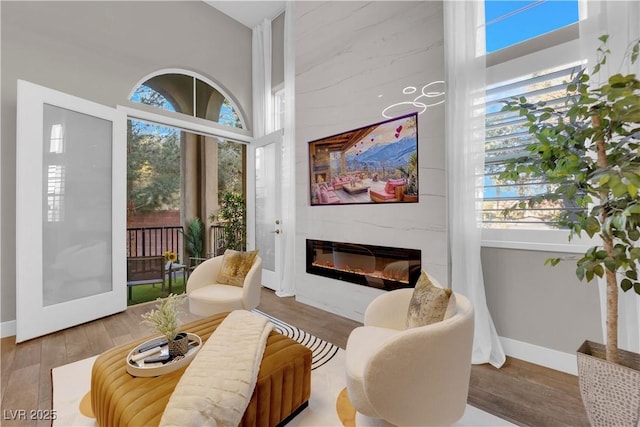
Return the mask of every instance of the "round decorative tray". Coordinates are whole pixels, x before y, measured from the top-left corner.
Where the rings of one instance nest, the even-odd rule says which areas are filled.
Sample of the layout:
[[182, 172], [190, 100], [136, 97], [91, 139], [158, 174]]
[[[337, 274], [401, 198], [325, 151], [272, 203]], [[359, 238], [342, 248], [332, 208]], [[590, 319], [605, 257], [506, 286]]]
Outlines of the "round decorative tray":
[[126, 369], [129, 374], [139, 377], [153, 377], [169, 373], [179, 369], [189, 364], [195, 356], [202, 346], [202, 341], [199, 336], [191, 333], [187, 333], [189, 350], [185, 356], [172, 358], [170, 356], [166, 361], [146, 363], [145, 359], [157, 356], [168, 355], [168, 348], [167, 344], [155, 346], [148, 350], [140, 352], [140, 349], [147, 347], [152, 343], [156, 342], [162, 337], [157, 337], [142, 343], [129, 352], [126, 359]]

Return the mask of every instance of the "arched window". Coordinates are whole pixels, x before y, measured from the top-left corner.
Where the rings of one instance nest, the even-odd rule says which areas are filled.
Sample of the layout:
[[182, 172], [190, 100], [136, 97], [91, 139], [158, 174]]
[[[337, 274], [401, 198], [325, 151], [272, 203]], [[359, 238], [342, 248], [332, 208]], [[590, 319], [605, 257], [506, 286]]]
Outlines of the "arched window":
[[[129, 96], [130, 101], [154, 107], [159, 109], [210, 121], [231, 128], [226, 130], [218, 126], [211, 126], [212, 132], [202, 131], [188, 127], [194, 121], [169, 114], [157, 115], [153, 120], [145, 118], [143, 108], [130, 114], [128, 133], [128, 172], [127, 187], [129, 236], [133, 230], [144, 228], [153, 223], [155, 228], [172, 230], [178, 226], [184, 227], [197, 216], [205, 225], [214, 226], [220, 200], [229, 192], [245, 197], [246, 176], [245, 171], [246, 148], [242, 140], [229, 139], [236, 135], [246, 135], [245, 122], [232, 98], [214, 83], [204, 77], [188, 71], [171, 69], [157, 72], [142, 79], [134, 87]], [[180, 234], [175, 238], [161, 238], [158, 247], [150, 248], [148, 254], [158, 255], [167, 250], [176, 252], [182, 261], [195, 255], [181, 244], [182, 238]], [[204, 236], [203, 252], [197, 256], [217, 254], [224, 249], [225, 242], [218, 240], [212, 227]], [[130, 250], [129, 256], [139, 255], [145, 251], [130, 243], [137, 251], [134, 255]], [[183, 128], [180, 123], [187, 123]]]
[[144, 79], [136, 88], [130, 97], [131, 101], [153, 106], [161, 109], [180, 113], [216, 122], [223, 125], [242, 129], [246, 128], [243, 118], [238, 114], [238, 110], [231, 99], [220, 89], [205, 78], [192, 73], [173, 70], [169, 72], [161, 72]]

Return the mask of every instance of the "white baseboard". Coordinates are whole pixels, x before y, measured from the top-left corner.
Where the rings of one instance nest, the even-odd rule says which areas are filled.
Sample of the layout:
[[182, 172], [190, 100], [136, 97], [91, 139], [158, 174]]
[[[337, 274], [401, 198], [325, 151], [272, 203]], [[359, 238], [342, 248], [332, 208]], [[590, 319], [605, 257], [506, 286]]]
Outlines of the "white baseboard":
[[567, 353], [504, 337], [499, 337], [506, 354], [515, 358], [563, 372], [573, 375], [577, 375], [577, 360], [576, 355]]
[[3, 338], [16, 335], [16, 320], [11, 320], [13, 321], [9, 321], [0, 323], [0, 338]]

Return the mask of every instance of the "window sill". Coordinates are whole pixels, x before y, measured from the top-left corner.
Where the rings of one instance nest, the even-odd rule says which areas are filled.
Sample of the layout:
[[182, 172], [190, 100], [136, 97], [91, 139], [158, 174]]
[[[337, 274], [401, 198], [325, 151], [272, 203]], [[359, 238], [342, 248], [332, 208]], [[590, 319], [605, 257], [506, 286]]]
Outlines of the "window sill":
[[571, 241], [568, 240], [569, 232], [564, 230], [544, 230], [522, 229], [495, 229], [483, 228], [481, 247], [514, 249], [536, 251], [568, 253], [583, 253], [591, 247], [598, 244], [599, 239], [591, 239], [585, 235], [581, 238], [574, 236]]

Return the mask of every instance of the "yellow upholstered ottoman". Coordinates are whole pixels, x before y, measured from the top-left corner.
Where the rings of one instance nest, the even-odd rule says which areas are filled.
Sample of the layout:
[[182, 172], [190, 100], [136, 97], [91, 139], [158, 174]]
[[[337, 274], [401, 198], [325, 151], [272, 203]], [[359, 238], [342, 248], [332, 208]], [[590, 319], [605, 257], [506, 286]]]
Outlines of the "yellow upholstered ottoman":
[[[91, 382], [91, 403], [98, 425], [105, 427], [118, 426], [153, 426], [158, 425], [170, 396], [186, 367], [162, 376], [146, 378], [131, 376], [126, 370], [126, 357], [130, 350], [151, 337], [147, 337], [109, 350], [99, 356], [93, 367]], [[310, 394], [311, 386], [310, 382], [312, 355], [308, 348], [273, 330], [269, 336], [261, 364], [256, 387], [240, 426], [275, 426], [290, 418], [306, 407]], [[199, 335], [204, 343], [227, 315], [223, 313], [183, 325], [181, 330]]]

